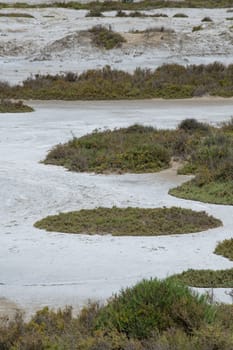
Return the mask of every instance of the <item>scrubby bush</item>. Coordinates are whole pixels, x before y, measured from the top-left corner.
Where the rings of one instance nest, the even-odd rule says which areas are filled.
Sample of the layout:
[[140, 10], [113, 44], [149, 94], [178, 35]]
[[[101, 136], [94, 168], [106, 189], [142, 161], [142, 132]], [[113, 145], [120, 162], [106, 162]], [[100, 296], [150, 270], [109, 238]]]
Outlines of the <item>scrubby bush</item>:
[[93, 36], [93, 42], [97, 47], [102, 48], [109, 50], [115, 48], [119, 48], [125, 41], [124, 37], [120, 34], [113, 31], [112, 30], [110, 26], [109, 29], [108, 29], [100, 25], [101, 26], [98, 25], [89, 30], [90, 32]]
[[170, 328], [181, 329], [186, 333], [191, 334], [201, 326], [205, 322], [213, 322], [214, 318], [214, 308], [208, 304], [204, 296], [199, 296], [193, 293], [186, 287], [173, 280], [167, 280], [161, 281], [154, 279], [152, 280], [144, 280], [136, 285], [135, 287], [122, 290], [120, 294], [113, 297], [110, 301], [107, 306], [101, 309], [96, 321], [96, 328], [111, 331], [116, 330], [125, 334], [129, 337], [140, 339], [149, 338], [153, 333], [165, 331]]

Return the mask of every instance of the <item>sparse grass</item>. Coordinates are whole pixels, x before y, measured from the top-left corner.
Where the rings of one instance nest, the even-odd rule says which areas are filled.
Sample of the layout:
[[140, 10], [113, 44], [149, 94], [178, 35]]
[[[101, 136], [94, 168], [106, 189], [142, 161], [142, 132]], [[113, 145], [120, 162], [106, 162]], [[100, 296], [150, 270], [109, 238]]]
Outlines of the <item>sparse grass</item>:
[[187, 15], [183, 13], [177, 13], [172, 16], [175, 18], [188, 18], [188, 15]]
[[226, 20], [228, 20], [232, 21], [233, 19], [233, 17], [227, 17]]
[[213, 271], [215, 270], [196, 270], [190, 269], [180, 274], [172, 276], [172, 278], [174, 278], [189, 286], [193, 287], [206, 288], [233, 288], [233, 269], [219, 270]]
[[[108, 66], [97, 70], [89, 70], [79, 75], [71, 72], [54, 76], [50, 75], [37, 75], [24, 81], [22, 85], [11, 86], [4, 82], [0, 82], [0, 98], [31, 99], [38, 99], [91, 100], [128, 99], [163, 98], [190, 98], [196, 96], [202, 96], [207, 94], [217, 96], [229, 97], [233, 95], [233, 65], [225, 66], [217, 62], [207, 65], [191, 65], [186, 67], [175, 64], [165, 65], [158, 68], [154, 71], [138, 68], [131, 74], [123, 71], [112, 69]], [[106, 37], [103, 33], [104, 41], [101, 45], [112, 43], [119, 45], [118, 39], [108, 39], [109, 32], [107, 30]], [[96, 37], [98, 38], [99, 33], [97, 29]], [[164, 30], [164, 27], [159, 31]]]
[[88, 31], [94, 36], [92, 40], [95, 45], [100, 48], [105, 48], [103, 49], [109, 50], [115, 48], [120, 48], [125, 41], [124, 37], [120, 34], [113, 31], [112, 30], [110, 26], [109, 29], [108, 29], [102, 26], [96, 26], [92, 28]]
[[23, 13], [0, 13], [0, 17], [4, 17], [17, 18], [33, 18], [35, 17], [29, 14]]
[[224, 256], [226, 258], [231, 259], [229, 260], [233, 261], [233, 238], [231, 239], [227, 239], [222, 242], [219, 243], [216, 248], [214, 252], [216, 254]]
[[117, 10], [116, 17], [137, 17], [141, 18], [140, 17], [144, 18], [149, 17], [168, 17], [168, 15], [162, 13], [150, 14], [151, 15], [147, 14], [143, 13], [144, 12], [135, 11], [127, 13], [121, 10], [119, 10], [118, 12]]
[[0, 103], [0, 113], [19, 113], [32, 112], [33, 110], [33, 108], [24, 104], [22, 101], [14, 102], [13, 102], [9, 100], [1, 100]]
[[169, 208], [141, 209], [143, 208], [114, 208], [99, 208], [91, 210], [82, 210], [74, 212], [64, 213], [60, 213], [59, 215], [49, 216], [35, 223], [35, 227], [49, 231], [66, 233], [87, 234], [91, 235], [98, 234], [111, 234], [114, 236], [152, 236], [189, 233], [202, 231], [211, 228], [219, 227], [222, 224], [220, 220], [208, 215], [204, 212], [196, 212], [189, 209], [184, 209], [175, 207]]

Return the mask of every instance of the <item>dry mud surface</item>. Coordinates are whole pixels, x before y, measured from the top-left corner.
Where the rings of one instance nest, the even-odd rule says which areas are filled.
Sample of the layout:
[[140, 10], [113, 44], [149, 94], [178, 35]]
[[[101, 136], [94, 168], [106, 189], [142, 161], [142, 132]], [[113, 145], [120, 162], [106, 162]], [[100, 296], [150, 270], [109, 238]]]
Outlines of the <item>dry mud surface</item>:
[[[99, 175], [69, 172], [60, 167], [44, 165], [39, 163], [53, 145], [70, 139], [72, 135], [81, 136], [97, 128], [112, 128], [126, 126], [136, 123], [173, 129], [183, 118], [192, 117], [215, 124], [232, 116], [233, 99], [195, 99], [182, 101], [164, 101], [160, 100], [107, 102], [32, 102], [35, 112], [28, 114], [6, 114], [0, 116], [0, 181], [1, 195], [0, 218], [1, 225], [0, 266], [0, 297], [5, 299], [0, 299], [0, 315], [14, 311], [16, 307], [24, 308], [27, 316], [45, 305], [56, 307], [71, 304], [76, 310], [90, 298], [103, 300], [121, 288], [131, 285], [143, 278], [150, 277], [164, 277], [191, 268], [223, 269], [232, 267], [233, 263], [223, 257], [212, 254], [217, 242], [233, 236], [233, 207], [200, 203], [176, 198], [168, 195], [168, 189], [187, 180], [189, 176], [177, 176], [174, 168], [155, 174]], [[196, 210], [204, 210], [223, 221], [225, 226], [195, 234], [152, 237], [125, 237], [70, 235], [58, 233], [49, 233], [32, 227], [35, 221], [45, 216], [71, 210], [113, 205], [124, 207], [130, 206], [151, 207], [171, 206], [175, 205]], [[226, 290], [220, 289], [215, 291], [215, 297], [219, 300], [230, 301], [230, 297], [225, 294]]]
[[[115, 17], [116, 11], [106, 12], [104, 18], [85, 17], [88, 11], [84, 10], [79, 11], [67, 9], [49, 8], [45, 9], [1, 9], [0, 13], [24, 13], [32, 15], [34, 18], [1, 17], [0, 26], [0, 79], [15, 83], [20, 82], [32, 74], [59, 73], [70, 71], [79, 72], [92, 68], [100, 68], [106, 65], [110, 65], [114, 68], [132, 71], [137, 67], [144, 67], [154, 69], [164, 63], [197, 64], [218, 61], [228, 64], [232, 62], [233, 50], [233, 20], [226, 20], [233, 15], [226, 9], [159, 9], [144, 12], [148, 15], [158, 13], [168, 14], [167, 18], [162, 17], [150, 18], [125, 18]], [[107, 51], [96, 48], [92, 43], [88, 29], [99, 24], [107, 26], [111, 25], [112, 29], [122, 34], [128, 41], [120, 48]], [[157, 28], [148, 34], [132, 34], [131, 31], [142, 30]], [[172, 18], [175, 13], [185, 13], [189, 18]], [[202, 23], [203, 30], [192, 32], [192, 28]], [[200, 22], [206, 16], [211, 18], [214, 22]], [[163, 26], [164, 32], [160, 31]]]

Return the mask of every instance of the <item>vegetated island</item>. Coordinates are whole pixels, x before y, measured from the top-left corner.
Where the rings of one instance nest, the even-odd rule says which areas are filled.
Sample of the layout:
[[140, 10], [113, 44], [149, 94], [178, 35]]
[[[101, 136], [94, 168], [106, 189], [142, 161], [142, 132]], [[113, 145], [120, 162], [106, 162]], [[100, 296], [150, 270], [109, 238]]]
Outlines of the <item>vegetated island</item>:
[[[178, 187], [170, 190], [169, 194], [182, 198], [217, 204], [233, 205], [233, 118], [228, 122], [223, 124], [221, 128], [206, 134], [206, 136], [201, 139], [189, 154], [185, 161], [187, 161], [183, 168], [179, 170], [179, 173], [186, 174], [194, 173], [196, 175], [194, 179], [185, 183]], [[179, 126], [188, 129], [193, 127], [189, 121], [185, 121]]]
[[[207, 95], [227, 97], [233, 96], [233, 64], [228, 66], [216, 62], [208, 65], [190, 65], [185, 67], [177, 64], [173, 64], [163, 65], [155, 70], [137, 68], [132, 74], [124, 71], [112, 69], [109, 65], [101, 69], [92, 69], [80, 74], [69, 72], [65, 74], [49, 75], [38, 75], [28, 78], [20, 85], [12, 86], [4, 82], [0, 82], [0, 98], [34, 99], [45, 100], [52, 99], [75, 100], [108, 100], [131, 99], [160, 98], [170, 99], [173, 98], [188, 98]], [[107, 39], [105, 33], [101, 35], [101, 45], [108, 45], [114, 41]], [[110, 35], [115, 35], [113, 31]], [[116, 42], [119, 43], [119, 37]]]
[[[233, 261], [233, 238], [231, 239], [227, 239], [222, 242], [219, 243], [215, 249], [214, 253], [218, 255], [222, 255], [223, 257], [227, 258], [232, 261]], [[232, 280], [233, 282], [233, 277]]]
[[[175, 275], [171, 277], [176, 279], [183, 283], [192, 287], [211, 288], [233, 288], [233, 268], [229, 269], [221, 270], [198, 270], [190, 269], [180, 274]], [[233, 261], [233, 239], [229, 239], [219, 243], [215, 249], [214, 253], [225, 257]]]
[[20, 113], [31, 112], [35, 110], [31, 107], [26, 105], [21, 101], [15, 102], [8, 100], [3, 100], [3, 98], [0, 102], [0, 113]]
[[92, 133], [79, 138], [75, 137], [67, 143], [57, 145], [49, 152], [44, 161], [45, 164], [51, 164], [63, 166], [71, 171], [105, 173], [111, 172], [120, 173], [128, 172], [135, 173], [141, 173], [156, 172], [168, 168], [173, 158], [178, 159], [184, 164], [179, 173], [196, 175], [194, 179], [168, 192], [174, 196], [211, 203], [233, 205], [233, 118], [217, 128], [193, 119], [186, 119], [179, 124], [176, 130], [158, 130], [152, 127], [137, 125], [119, 129], [102, 131], [96, 130]]
[[54, 311], [47, 308], [38, 311], [29, 322], [23, 321], [22, 315], [17, 314], [14, 320], [9, 320], [0, 325], [0, 333], [1, 345], [3, 349], [52, 349], [75, 350], [146, 350], [151, 349], [158, 350], [198, 350], [211, 349], [228, 350], [232, 349], [233, 339], [233, 305], [226, 305], [212, 302], [211, 304], [206, 296], [199, 296], [181, 283], [173, 280], [162, 280], [152, 279], [142, 281], [130, 288], [123, 289], [116, 295], [109, 299], [105, 306], [93, 302], [82, 308], [77, 316], [73, 316], [71, 307], [67, 307], [63, 310]]
[[190, 209], [185, 209], [177, 207], [165, 208], [134, 208], [130, 207], [126, 208], [104, 208], [100, 207], [95, 209], [84, 209], [79, 211], [69, 212], [47, 217], [35, 223], [35, 227], [49, 231], [57, 232], [94, 235], [95, 234], [110, 234], [114, 236], [154, 236], [161, 235], [180, 234], [198, 232], [223, 225], [221, 221], [203, 212], [197, 212]]

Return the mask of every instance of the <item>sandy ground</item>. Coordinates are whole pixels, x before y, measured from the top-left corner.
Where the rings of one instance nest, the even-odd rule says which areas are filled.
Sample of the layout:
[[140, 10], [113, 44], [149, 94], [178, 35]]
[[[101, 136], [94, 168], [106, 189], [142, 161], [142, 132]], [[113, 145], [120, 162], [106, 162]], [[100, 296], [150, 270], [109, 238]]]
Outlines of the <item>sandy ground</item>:
[[[0, 315], [19, 307], [25, 310], [27, 316], [45, 305], [52, 307], [61, 307], [67, 304], [73, 305], [75, 311], [89, 299], [103, 300], [123, 287], [131, 285], [145, 277], [164, 277], [191, 268], [206, 268], [217, 269], [231, 268], [233, 264], [228, 259], [212, 254], [217, 242], [233, 236], [233, 207], [207, 204], [180, 199], [167, 195], [168, 189], [190, 178], [186, 176], [177, 176], [175, 170], [171, 169], [155, 174], [136, 175], [132, 174], [118, 175], [99, 175], [69, 172], [60, 167], [43, 165], [39, 163], [53, 145], [70, 139], [73, 135], [80, 136], [97, 128], [112, 128], [138, 123], [173, 129], [181, 119], [193, 117], [216, 124], [232, 116], [233, 99], [196, 99], [181, 101], [164, 101], [160, 100], [111, 102], [31, 102], [37, 111], [30, 114], [3, 114], [0, 119], [0, 181], [1, 195], [0, 218], [1, 225], [0, 266]], [[181, 235], [153, 237], [124, 237], [71, 235], [45, 232], [32, 227], [35, 221], [47, 215], [77, 209], [114, 205], [124, 207], [130, 206], [155, 207], [176, 205], [197, 210], [204, 210], [223, 221], [225, 226], [200, 233]], [[216, 300], [231, 301], [223, 289], [215, 291]]]
[[[146, 14], [163, 13], [168, 14], [167, 18], [160, 17], [156, 18], [117, 18], [114, 11], [105, 13], [105, 17], [101, 18], [85, 17], [87, 10], [78, 11], [63, 9], [49, 8], [45, 9], [2, 9], [0, 13], [27, 13], [35, 18], [15, 18], [1, 17], [0, 26], [0, 79], [15, 83], [20, 82], [31, 75], [50, 73], [55, 74], [69, 71], [80, 72], [92, 68], [100, 68], [106, 65], [110, 65], [114, 68], [132, 71], [137, 67], [145, 67], [154, 69], [164, 63], [197, 64], [218, 61], [227, 64], [232, 63], [233, 49], [233, 21], [225, 19], [233, 16], [231, 11], [227, 13], [228, 9], [159, 9], [145, 12]], [[87, 30], [94, 26], [100, 24], [107, 26], [111, 25], [112, 29], [124, 35], [127, 41], [122, 48], [108, 51], [98, 49], [93, 46]], [[137, 30], [143, 30], [156, 27], [158, 31], [145, 35], [128, 33]], [[175, 13], [185, 13], [189, 18], [172, 18]], [[206, 16], [212, 18], [213, 22], [202, 23], [201, 20]], [[203, 30], [192, 32], [193, 27], [202, 24]], [[174, 32], [160, 32], [160, 27]]]

